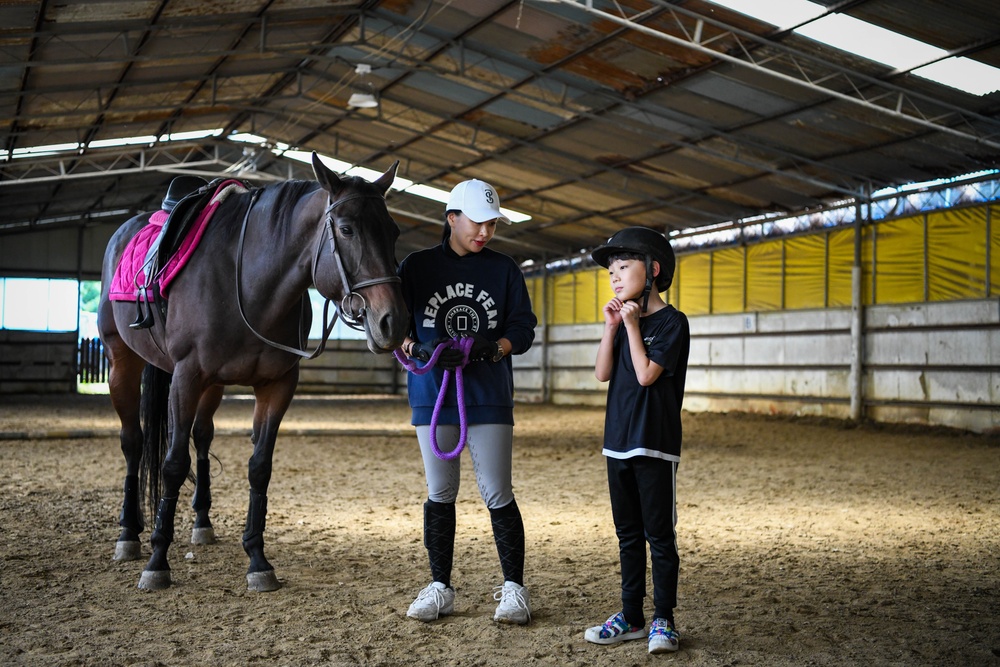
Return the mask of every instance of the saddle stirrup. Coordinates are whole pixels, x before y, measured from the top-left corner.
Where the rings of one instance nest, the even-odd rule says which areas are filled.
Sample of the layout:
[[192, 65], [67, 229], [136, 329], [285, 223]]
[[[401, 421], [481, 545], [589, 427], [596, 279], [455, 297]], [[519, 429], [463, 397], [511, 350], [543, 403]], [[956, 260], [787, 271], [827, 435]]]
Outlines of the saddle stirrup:
[[152, 314], [152, 305], [147, 303], [147, 307], [144, 313], [142, 305], [144, 303], [142, 299], [137, 298], [136, 303], [137, 313], [136, 320], [128, 326], [129, 328], [138, 330], [141, 329], [151, 328], [155, 322]]

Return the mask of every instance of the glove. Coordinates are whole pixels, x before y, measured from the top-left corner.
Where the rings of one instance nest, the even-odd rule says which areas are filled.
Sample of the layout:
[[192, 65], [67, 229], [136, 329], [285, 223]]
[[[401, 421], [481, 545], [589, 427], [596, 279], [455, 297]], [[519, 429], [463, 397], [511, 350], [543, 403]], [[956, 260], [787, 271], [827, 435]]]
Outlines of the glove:
[[448, 370], [459, 368], [465, 363], [465, 356], [461, 350], [456, 348], [445, 348], [442, 352], [438, 359], [437, 365], [443, 369]]
[[437, 346], [436, 343], [428, 343], [414, 342], [410, 348], [409, 356], [422, 362], [428, 362]]
[[472, 333], [465, 337], [473, 338], [473, 343], [469, 353], [470, 360], [481, 360], [485, 361], [492, 360], [497, 349], [497, 343], [486, 338], [480, 334], [476, 333]]
[[[450, 338], [439, 338], [428, 343], [414, 343], [411, 348], [411, 352], [410, 356], [422, 362], [426, 362], [430, 360], [435, 350], [441, 343], [450, 342]], [[452, 369], [460, 367], [464, 361], [464, 356], [461, 350], [453, 348], [445, 348], [438, 358], [437, 365], [444, 369]]]

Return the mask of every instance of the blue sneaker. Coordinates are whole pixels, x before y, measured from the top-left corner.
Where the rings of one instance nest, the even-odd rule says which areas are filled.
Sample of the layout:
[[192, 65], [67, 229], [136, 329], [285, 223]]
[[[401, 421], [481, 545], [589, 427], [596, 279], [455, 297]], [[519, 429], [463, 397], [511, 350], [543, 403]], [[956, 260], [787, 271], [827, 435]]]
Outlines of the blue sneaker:
[[646, 634], [644, 627], [631, 626], [624, 618], [623, 612], [619, 612], [611, 617], [602, 625], [591, 627], [584, 632], [586, 641], [597, 644], [606, 645], [614, 644], [624, 641], [642, 638]]
[[655, 618], [651, 624], [648, 639], [648, 654], [656, 654], [670, 652], [676, 652], [679, 648], [679, 634], [671, 624], [670, 622], [663, 618]]

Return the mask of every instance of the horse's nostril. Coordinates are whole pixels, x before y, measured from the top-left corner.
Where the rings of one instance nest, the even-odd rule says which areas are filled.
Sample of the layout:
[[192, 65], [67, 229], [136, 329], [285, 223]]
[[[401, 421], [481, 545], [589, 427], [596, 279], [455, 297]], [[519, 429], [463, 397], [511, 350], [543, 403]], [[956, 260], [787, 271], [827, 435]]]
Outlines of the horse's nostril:
[[387, 313], [381, 317], [379, 322], [380, 332], [385, 340], [391, 339], [393, 330], [393, 319], [391, 314]]
[[405, 333], [403, 329], [408, 321], [408, 317], [401, 317], [391, 312], [387, 312], [380, 317], [378, 323], [378, 330], [386, 344], [391, 346], [395, 346], [402, 343]]

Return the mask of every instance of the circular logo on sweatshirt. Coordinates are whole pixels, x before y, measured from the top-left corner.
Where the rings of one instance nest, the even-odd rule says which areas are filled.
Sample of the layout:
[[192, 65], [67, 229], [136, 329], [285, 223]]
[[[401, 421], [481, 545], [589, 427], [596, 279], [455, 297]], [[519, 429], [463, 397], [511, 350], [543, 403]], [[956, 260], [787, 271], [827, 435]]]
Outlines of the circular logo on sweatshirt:
[[465, 305], [457, 305], [449, 310], [445, 316], [444, 325], [446, 331], [449, 337], [453, 338], [475, 332], [479, 331], [479, 316], [472, 307]]

